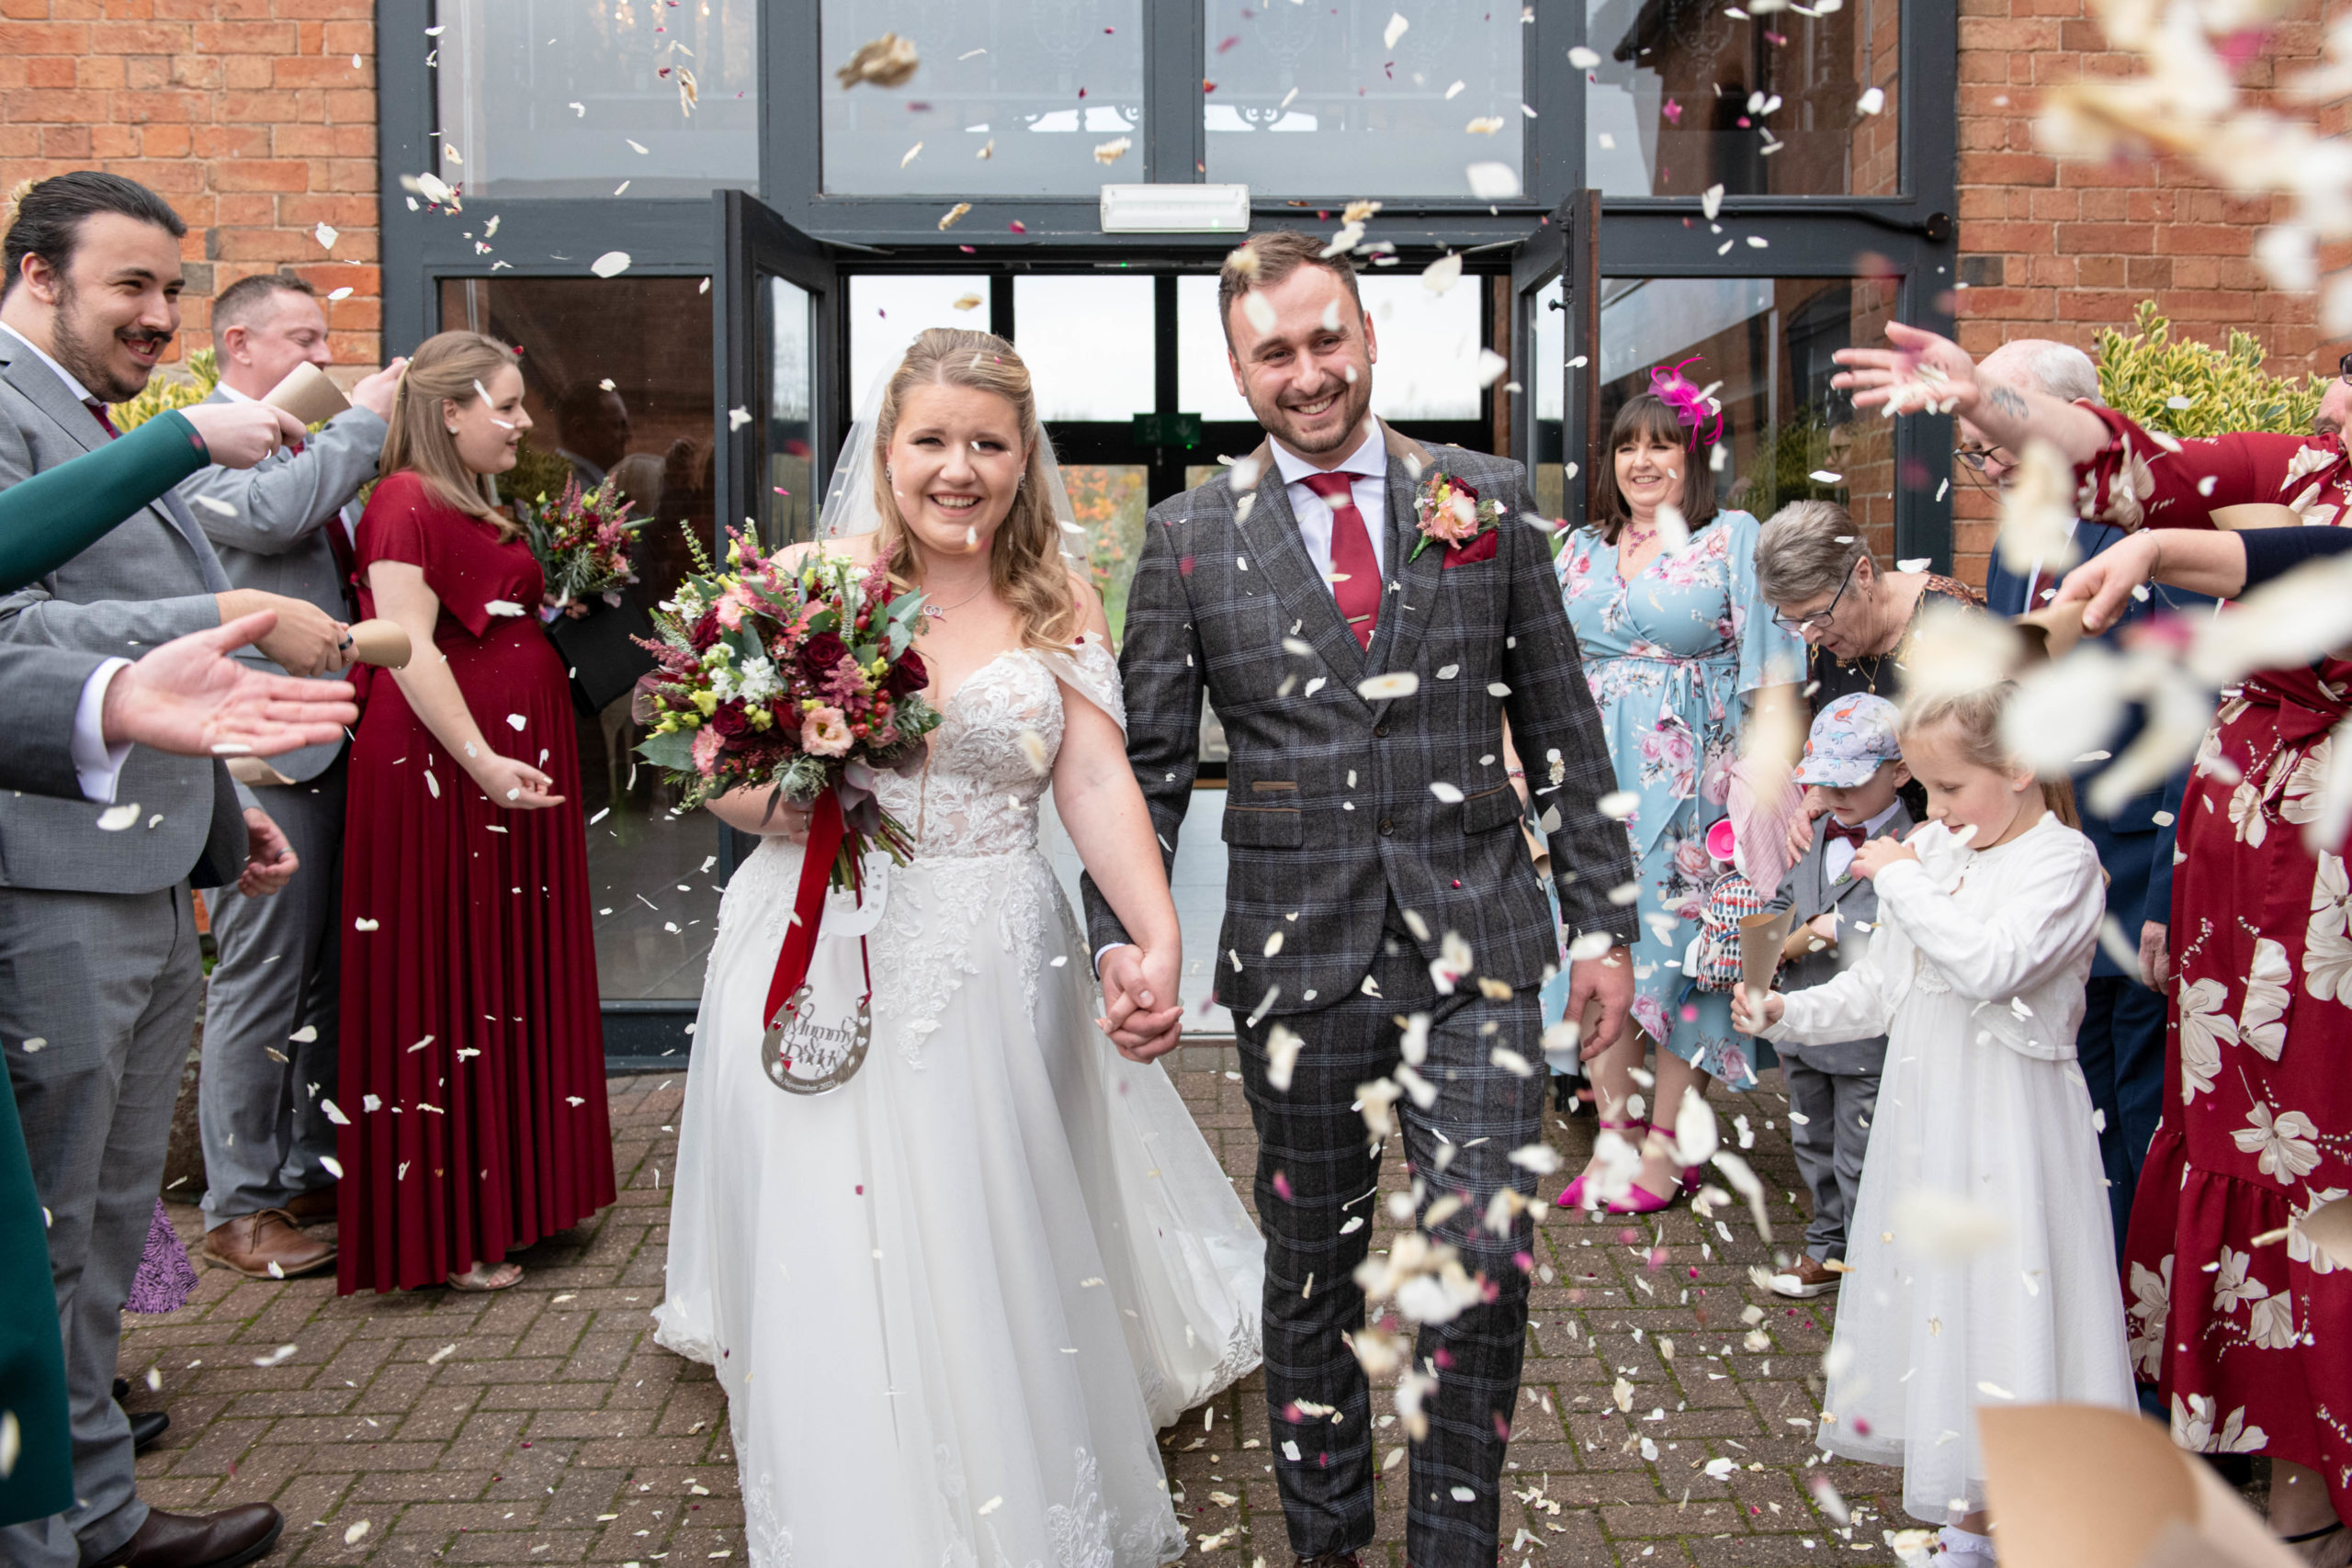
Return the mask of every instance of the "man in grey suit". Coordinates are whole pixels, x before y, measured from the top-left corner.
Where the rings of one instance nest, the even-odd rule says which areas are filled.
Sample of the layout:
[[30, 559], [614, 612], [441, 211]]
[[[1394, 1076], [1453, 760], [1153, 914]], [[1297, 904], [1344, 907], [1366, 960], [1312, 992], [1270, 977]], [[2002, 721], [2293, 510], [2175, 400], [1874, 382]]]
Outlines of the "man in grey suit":
[[[1813, 722], [1796, 778], [1800, 785], [1819, 789], [1828, 807], [1813, 824], [1810, 845], [1766, 906], [1768, 912], [1792, 911], [1795, 919], [1778, 987], [1789, 992], [1824, 984], [1861, 958], [1877, 921], [1876, 885], [1850, 873], [1854, 854], [1867, 839], [1905, 837], [1914, 821], [1898, 792], [1911, 781], [1898, 741], [1899, 711], [1892, 701], [1861, 692], [1833, 700]], [[1843, 1261], [1888, 1042], [1883, 1034], [1853, 1041], [1778, 1047], [1790, 1097], [1792, 1144], [1800, 1174], [1814, 1198], [1804, 1254], [1769, 1280], [1776, 1294], [1804, 1300], [1838, 1288]]]
[[[334, 1128], [318, 1107], [334, 1097], [337, 1047], [337, 917], [344, 797], [344, 737], [275, 760], [236, 759], [230, 767], [284, 832], [304, 868], [280, 894], [254, 899], [229, 886], [205, 893], [219, 954], [208, 987], [198, 1107], [208, 1186], [204, 1198], [207, 1256], [251, 1278], [293, 1277], [332, 1267], [336, 1248], [300, 1226], [333, 1217]], [[232, 585], [296, 597], [339, 619], [355, 615], [349, 594], [356, 491], [375, 476], [403, 361], [360, 379], [349, 408], [303, 441], [249, 468], [206, 468], [179, 487]], [[221, 373], [211, 401], [258, 400], [301, 366], [331, 367], [327, 322], [311, 285], [288, 274], [257, 274], [234, 282], [215, 299], [210, 316]], [[249, 660], [275, 671], [264, 655], [250, 652]]]
[[[269, 1550], [283, 1521], [267, 1504], [188, 1517], [150, 1508], [136, 1494], [130, 1424], [110, 1396], [124, 1305], [143, 1249], [202, 981], [187, 886], [191, 872], [211, 884], [238, 879], [250, 892], [283, 883], [299, 866], [274, 823], [242, 802], [221, 762], [134, 750], [124, 762], [104, 826], [86, 804], [0, 796], [0, 1044], [17, 1100], [37, 1189], [50, 1217], [49, 1251], [67, 1365], [76, 1502], [68, 1513], [0, 1530], [0, 1557], [14, 1568], [232, 1568]], [[139, 393], [179, 325], [181, 221], [154, 193], [120, 176], [79, 171], [40, 181], [22, 195], [0, 254], [0, 487], [70, 459], [112, 438], [106, 406]], [[232, 587], [184, 503], [167, 494], [44, 579], [0, 600], [0, 641], [126, 658], [265, 607], [278, 618], [257, 645], [290, 673], [306, 676], [344, 666], [348, 639], [339, 621], [300, 601]]]
[[[1419, 1568], [1491, 1568], [1497, 1556], [1505, 1444], [1519, 1398], [1535, 1170], [1512, 1154], [1542, 1140], [1540, 985], [1555, 971], [1559, 934], [1524, 846], [1510, 742], [1524, 759], [1574, 942], [1570, 1016], [1600, 1003], [1592, 1049], [1614, 1041], [1632, 1000], [1633, 908], [1608, 897], [1634, 874], [1626, 832], [1597, 809], [1614, 775], [1542, 532], [1521, 521], [1529, 501], [1519, 464], [1453, 447], [1426, 447], [1368, 416], [1376, 343], [1349, 262], [1307, 234], [1257, 235], [1227, 264], [1219, 292], [1234, 375], [1270, 439], [1235, 472], [1155, 506], [1128, 600], [1122, 658], [1131, 762], [1169, 857], [1193, 797], [1202, 696], [1213, 701], [1231, 748], [1222, 832], [1228, 848], [1226, 919], [1215, 962], [1217, 999], [1232, 1009], [1260, 1148], [1256, 1208], [1266, 1236], [1264, 1360], [1277, 1477], [1294, 1552], [1318, 1568], [1354, 1564], [1374, 1534], [1374, 1430], [1367, 1375], [1348, 1340], [1373, 1355], [1355, 1269], [1366, 1260], [1382, 1141], [1366, 1136], [1378, 1080], [1394, 1108], [1429, 1234], [1458, 1255], [1470, 1298], [1442, 1322], [1429, 1311], [1409, 1359], [1428, 1431], [1413, 1434], [1406, 1556]], [[1173, 954], [1137, 952], [1091, 880], [1083, 885], [1113, 1037], [1131, 1056], [1166, 1050], [1180, 1024]], [[1449, 508], [1426, 519], [1458, 536], [1425, 536], [1418, 494], [1442, 479], [1487, 511], [1472, 537]]]

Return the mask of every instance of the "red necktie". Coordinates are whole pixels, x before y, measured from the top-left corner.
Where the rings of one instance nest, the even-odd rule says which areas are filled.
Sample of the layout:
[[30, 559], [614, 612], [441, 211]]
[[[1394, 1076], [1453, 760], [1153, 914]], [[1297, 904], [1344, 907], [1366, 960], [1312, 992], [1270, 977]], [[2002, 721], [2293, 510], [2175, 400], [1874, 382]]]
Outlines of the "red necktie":
[[85, 400], [85, 405], [98, 423], [105, 430], [109, 440], [119, 438], [119, 433], [110, 419], [106, 404], [94, 398]]
[[1825, 840], [1825, 848], [1829, 840], [1842, 840], [1858, 851], [1867, 840], [1867, 826], [1862, 824], [1849, 825], [1840, 823], [1833, 817], [1827, 819]]
[[1360, 647], [1367, 650], [1375, 627], [1382, 597], [1380, 568], [1363, 516], [1352, 499], [1353, 476], [1341, 472], [1320, 472], [1306, 476], [1303, 482], [1328, 503], [1332, 513], [1331, 563], [1334, 597]]

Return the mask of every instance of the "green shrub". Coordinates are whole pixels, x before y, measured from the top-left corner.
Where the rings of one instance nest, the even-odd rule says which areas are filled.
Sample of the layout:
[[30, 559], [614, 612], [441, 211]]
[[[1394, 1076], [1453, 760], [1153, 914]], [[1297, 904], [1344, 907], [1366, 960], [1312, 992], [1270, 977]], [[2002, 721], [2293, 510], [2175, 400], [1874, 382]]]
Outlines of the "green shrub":
[[193, 353], [183, 369], [156, 373], [137, 397], [111, 407], [109, 415], [119, 431], [127, 432], [161, 412], [193, 406], [210, 396], [220, 377], [214, 350], [209, 348]]
[[2326, 377], [2277, 378], [2264, 372], [2265, 348], [2256, 337], [2233, 328], [2226, 348], [2217, 348], [2190, 339], [2173, 340], [2167, 319], [2157, 315], [2154, 301], [2143, 301], [2135, 314], [2135, 331], [2128, 335], [2110, 328], [2101, 332], [2096, 355], [2101, 394], [2109, 404], [2146, 428], [2186, 439], [2234, 432], [2307, 433], [2326, 385]]

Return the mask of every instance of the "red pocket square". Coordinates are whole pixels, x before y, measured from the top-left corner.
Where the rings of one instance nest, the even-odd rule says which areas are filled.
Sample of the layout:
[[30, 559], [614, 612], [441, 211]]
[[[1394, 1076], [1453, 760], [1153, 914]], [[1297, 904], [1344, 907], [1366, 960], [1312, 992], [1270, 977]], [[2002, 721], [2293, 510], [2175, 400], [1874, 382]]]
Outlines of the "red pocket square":
[[1473, 564], [1493, 558], [1497, 552], [1499, 530], [1491, 528], [1479, 534], [1464, 545], [1448, 547], [1442, 559], [1442, 570], [1450, 569], [1459, 565]]

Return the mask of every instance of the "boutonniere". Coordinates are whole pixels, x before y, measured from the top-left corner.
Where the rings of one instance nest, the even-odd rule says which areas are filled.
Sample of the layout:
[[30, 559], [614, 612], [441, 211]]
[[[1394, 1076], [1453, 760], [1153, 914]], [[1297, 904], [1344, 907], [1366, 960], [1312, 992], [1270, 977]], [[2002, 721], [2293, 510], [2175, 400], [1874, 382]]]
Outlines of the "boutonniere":
[[1477, 491], [1464, 481], [1433, 468], [1421, 480], [1414, 497], [1419, 536], [1408, 559], [1415, 559], [1433, 540], [1450, 548], [1460, 547], [1498, 525], [1501, 511], [1499, 502], [1480, 500]]

